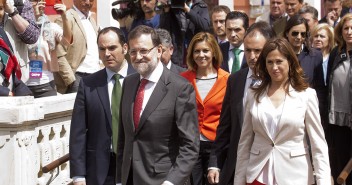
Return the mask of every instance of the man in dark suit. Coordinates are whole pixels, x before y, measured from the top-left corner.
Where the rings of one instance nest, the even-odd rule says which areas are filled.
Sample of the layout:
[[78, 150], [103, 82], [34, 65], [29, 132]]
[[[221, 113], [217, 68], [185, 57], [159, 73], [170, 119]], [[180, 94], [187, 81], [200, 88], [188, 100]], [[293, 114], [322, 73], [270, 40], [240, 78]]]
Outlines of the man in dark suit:
[[349, 8], [345, 7], [342, 7], [342, 3], [341, 0], [324, 0], [325, 14], [326, 14], [320, 21], [319, 19], [319, 23], [326, 23], [333, 27], [335, 27], [342, 17], [347, 13], [349, 13]]
[[83, 77], [80, 83], [73, 111], [72, 117], [69, 146], [70, 152], [70, 168], [71, 172], [70, 176], [73, 177], [74, 184], [109, 185], [115, 185], [116, 163], [116, 155], [112, 148], [113, 144], [112, 139], [114, 125], [112, 117], [114, 114], [112, 104], [115, 97], [112, 97], [113, 89], [117, 82], [114, 77], [115, 73], [120, 75], [118, 82], [122, 85], [123, 78], [136, 71], [127, 63], [124, 57], [128, 49], [123, 33], [120, 29], [113, 27], [107, 27], [99, 32], [98, 37], [99, 57], [106, 68], [101, 70], [86, 77]]
[[142, 25], [137, 27], [129, 33], [129, 52], [132, 64], [138, 73], [130, 76], [126, 78], [122, 90], [121, 119], [119, 130], [117, 163], [118, 165], [117, 179], [121, 178], [122, 184], [126, 185], [148, 185], [173, 184], [177, 185], [188, 184], [191, 171], [198, 157], [199, 147], [199, 136], [195, 94], [193, 87], [185, 79], [165, 68], [160, 61], [162, 53], [162, 48], [160, 40], [156, 33], [152, 28]]
[[[228, 40], [229, 41], [219, 45], [223, 56], [223, 61], [221, 65], [222, 69], [230, 73], [234, 73], [241, 68], [247, 67], [247, 65], [244, 57], [243, 48], [243, 39], [246, 31], [249, 25], [249, 21], [248, 17], [245, 12], [235, 11], [231, 11], [226, 16], [225, 23], [226, 35]], [[240, 53], [236, 56], [235, 52], [237, 51]], [[238, 59], [238, 63], [234, 62]]]
[[167, 30], [159, 28], [160, 29], [156, 29], [156, 31], [162, 44], [162, 54], [160, 59], [163, 64], [171, 71], [177, 74], [181, 74], [180, 73], [185, 71], [186, 69], [181, 67], [177, 65], [173, 62], [171, 61], [174, 49], [171, 38], [171, 36]]
[[237, 147], [240, 137], [243, 119], [243, 106], [244, 106], [247, 93], [249, 87], [254, 85], [255, 81], [255, 77], [252, 76], [256, 62], [265, 44], [269, 39], [275, 36], [275, 34], [271, 27], [267, 22], [260, 21], [250, 26], [244, 38], [244, 44], [246, 61], [249, 67], [242, 69], [235, 73], [230, 75], [227, 84], [227, 90], [223, 102], [219, 126], [218, 124], [216, 138], [210, 156], [209, 163], [208, 180], [210, 184], [219, 184], [224, 185], [233, 184], [237, 155]]

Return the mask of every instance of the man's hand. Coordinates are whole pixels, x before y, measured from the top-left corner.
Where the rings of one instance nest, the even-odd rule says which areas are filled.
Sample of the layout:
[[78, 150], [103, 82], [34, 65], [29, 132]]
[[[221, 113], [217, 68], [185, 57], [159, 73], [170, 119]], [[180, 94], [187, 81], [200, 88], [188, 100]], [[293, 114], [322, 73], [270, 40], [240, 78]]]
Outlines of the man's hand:
[[337, 12], [333, 11], [330, 12], [326, 15], [327, 23], [331, 26], [333, 27], [334, 25], [334, 23], [337, 19], [338, 21], [338, 16]]
[[215, 169], [210, 169], [208, 172], [207, 179], [208, 177], [208, 182], [211, 184], [218, 184], [219, 182], [219, 170]]
[[9, 14], [14, 12], [14, 7], [10, 2], [9, 0], [5, 0], [4, 7], [4, 11]]
[[186, 13], [190, 12], [190, 8], [185, 2], [184, 4], [184, 8], [183, 9]]
[[119, 23], [120, 27], [126, 27], [127, 22], [126, 22], [128, 18], [128, 16], [126, 16], [122, 18], [117, 20]]

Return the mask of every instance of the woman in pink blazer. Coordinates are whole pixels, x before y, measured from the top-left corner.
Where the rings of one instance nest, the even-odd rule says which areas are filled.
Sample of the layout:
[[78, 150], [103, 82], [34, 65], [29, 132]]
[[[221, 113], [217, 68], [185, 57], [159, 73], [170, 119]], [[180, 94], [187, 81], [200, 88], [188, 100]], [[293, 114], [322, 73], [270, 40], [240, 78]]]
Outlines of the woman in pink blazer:
[[197, 185], [208, 184], [206, 176], [208, 168], [209, 157], [212, 145], [216, 135], [216, 130], [219, 122], [222, 103], [226, 90], [226, 86], [229, 73], [221, 69], [220, 65], [222, 61], [222, 54], [216, 40], [213, 35], [205, 32], [200, 32], [194, 36], [188, 48], [187, 60], [188, 70], [180, 74], [184, 77], [192, 84], [196, 92], [196, 96], [200, 138], [200, 151], [198, 160], [192, 172], [193, 185]]
[[[261, 81], [260, 84], [248, 92], [245, 108], [245, 113], [241, 136], [239, 141], [234, 185], [263, 185], [308, 185], [312, 184], [323, 185], [331, 185], [331, 179], [328, 153], [328, 149], [320, 119], [317, 96], [315, 90], [309, 88], [303, 76], [303, 71], [300, 66], [297, 58], [289, 43], [285, 39], [277, 38], [267, 42], [256, 64], [255, 73]], [[307, 143], [308, 137], [310, 141], [310, 149]], [[311, 153], [313, 161], [310, 160], [309, 149]], [[313, 175], [313, 167], [314, 165], [315, 181]]]

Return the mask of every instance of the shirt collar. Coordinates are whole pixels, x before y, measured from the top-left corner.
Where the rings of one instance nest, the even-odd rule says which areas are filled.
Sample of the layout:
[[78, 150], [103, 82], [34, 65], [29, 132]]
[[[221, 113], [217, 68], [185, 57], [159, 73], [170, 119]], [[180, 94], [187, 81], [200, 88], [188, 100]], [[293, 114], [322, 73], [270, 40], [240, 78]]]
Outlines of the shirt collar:
[[[146, 77], [144, 78], [147, 79], [149, 81], [156, 83], [157, 83], [161, 76], [163, 71], [163, 67], [164, 67], [162, 63], [159, 60], [158, 63], [156, 67], [152, 73]], [[144, 77], [140, 76], [140, 80], [141, 79]]]
[[89, 19], [92, 13], [91, 12], [91, 11], [88, 12], [88, 16], [87, 17], [74, 5], [73, 4], [73, 8], [77, 13], [81, 20], [82, 19]]
[[169, 63], [165, 66], [170, 70], [172, 62], [170, 60]]
[[252, 74], [253, 76], [253, 72], [250, 67], [249, 70], [247, 74], [247, 79], [251, 78]]
[[[232, 51], [235, 47], [231, 44], [230, 43], [229, 51]], [[243, 51], [244, 51], [244, 47], [243, 43], [242, 43], [239, 48], [240, 49]]]
[[[128, 64], [126, 59], [125, 59], [122, 64], [123, 66], [117, 73], [118, 74], [120, 75], [120, 78], [123, 78], [127, 76]], [[104, 69], [106, 69], [107, 77], [107, 81], [109, 82], [113, 76], [114, 74], [115, 76], [116, 72], [113, 71], [107, 68]]]

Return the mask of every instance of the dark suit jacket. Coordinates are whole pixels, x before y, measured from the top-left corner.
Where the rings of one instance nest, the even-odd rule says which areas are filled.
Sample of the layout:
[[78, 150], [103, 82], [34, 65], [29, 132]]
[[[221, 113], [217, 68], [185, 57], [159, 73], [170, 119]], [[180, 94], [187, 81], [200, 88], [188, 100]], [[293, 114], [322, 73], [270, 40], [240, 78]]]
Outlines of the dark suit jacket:
[[[105, 68], [84, 78], [80, 82], [76, 98], [72, 115], [69, 146], [70, 156], [70, 176], [85, 176], [87, 184], [96, 185], [102, 185], [107, 177], [110, 162], [111, 142], [112, 131], [111, 128], [111, 112], [108, 91], [107, 74]], [[128, 74], [134, 73], [134, 69], [129, 65], [128, 70]]]
[[138, 128], [135, 131], [133, 119], [133, 104], [140, 81], [140, 74], [134, 74], [128, 77], [124, 80], [121, 108], [121, 123], [119, 127], [117, 165], [117, 178], [121, 178], [122, 184], [126, 184], [130, 172], [133, 172], [133, 180], [134, 184], [153, 185], [161, 184], [165, 180], [169, 181], [176, 185], [183, 185], [188, 178], [198, 157], [199, 147], [199, 136], [195, 96], [195, 92], [191, 84], [185, 79], [169, 70], [164, 67], [162, 74], [142, 114]]
[[235, 170], [237, 155], [237, 147], [240, 137], [243, 119], [243, 101], [244, 91], [247, 75], [250, 68], [246, 68], [240, 70], [233, 74], [231, 74], [227, 82], [227, 87], [223, 102], [220, 118], [220, 122], [217, 128], [216, 138], [210, 155], [209, 162], [209, 167], [216, 167], [220, 169], [220, 180], [218, 184], [225, 185], [233, 183], [233, 179]]
[[[228, 54], [230, 46], [230, 43], [229, 42], [225, 42], [225, 43], [220, 44], [220, 48], [223, 56], [223, 62], [222, 62], [220, 67], [224, 70], [228, 72], [229, 72], [228, 60], [229, 60]], [[245, 57], [243, 57], [241, 67], [241, 69], [248, 67], [248, 65], [247, 65]]]
[[170, 70], [171, 71], [177, 74], [179, 74], [185, 71], [186, 71], [186, 69], [179, 66], [173, 63], [171, 63]]
[[319, 50], [312, 48], [309, 51], [306, 46], [298, 56], [299, 61], [302, 68], [304, 72], [306, 79], [310, 86], [316, 90], [317, 95], [319, 102], [319, 108], [321, 116], [321, 119], [324, 120], [324, 115], [322, 114], [326, 111], [327, 103], [326, 99], [327, 93], [327, 88], [325, 85], [324, 80], [324, 76], [322, 63], [323, 59], [322, 54]]

